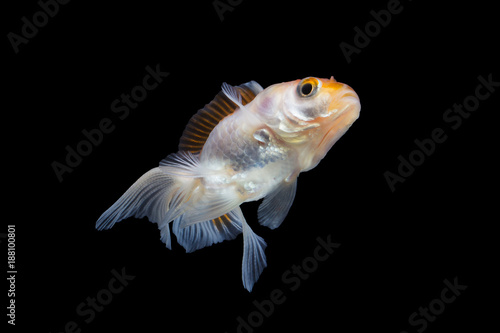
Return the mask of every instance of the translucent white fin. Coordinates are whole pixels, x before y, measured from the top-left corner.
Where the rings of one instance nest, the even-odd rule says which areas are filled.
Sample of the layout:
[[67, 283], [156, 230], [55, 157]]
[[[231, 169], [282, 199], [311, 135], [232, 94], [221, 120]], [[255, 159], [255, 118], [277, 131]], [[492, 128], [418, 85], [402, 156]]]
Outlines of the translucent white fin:
[[206, 193], [200, 198], [192, 201], [194, 204], [184, 213], [180, 225], [181, 229], [193, 224], [214, 219], [231, 211], [240, 206], [243, 202], [240, 196], [230, 191], [223, 193], [219, 193], [211, 195]]
[[160, 240], [165, 244], [168, 249], [171, 249], [171, 240], [170, 231], [169, 222], [165, 222], [167, 223], [162, 223], [160, 227], [160, 222], [158, 225], [159, 230], [160, 228], [160, 233], [161, 235]]
[[168, 203], [174, 189], [175, 180], [170, 175], [165, 173], [159, 168], [154, 168], [149, 171], [139, 178], [113, 205], [102, 214], [96, 223], [96, 229], [101, 230], [111, 228], [115, 223], [132, 216], [139, 218], [146, 216], [153, 222], [161, 222], [167, 211], [168, 207], [166, 203]]
[[174, 220], [172, 229], [177, 238], [178, 243], [184, 247], [188, 253], [226, 240], [232, 240], [239, 234], [242, 232], [242, 223], [237, 218], [235, 213], [231, 212], [215, 219], [190, 225], [184, 228], [181, 228], [182, 220], [182, 215]]
[[163, 160], [160, 166], [149, 171], [142, 176], [107, 210], [101, 216], [96, 223], [96, 230], [110, 229], [115, 223], [132, 216], [138, 218], [147, 216], [150, 221], [158, 224], [161, 234], [161, 240], [166, 244], [167, 248], [171, 248], [170, 229], [168, 224], [183, 213], [187, 208], [194, 206], [193, 201], [198, 200], [200, 196], [199, 185], [199, 174], [204, 172], [199, 164], [196, 156], [187, 152], [173, 154]]
[[169, 174], [184, 177], [189, 177], [193, 178], [205, 176], [213, 173], [212, 171], [202, 167], [199, 161], [199, 154], [193, 154], [187, 151], [179, 151], [181, 152], [170, 154], [164, 159], [160, 162], [160, 169]]
[[240, 209], [238, 207], [238, 215], [242, 221], [242, 225], [244, 244], [242, 267], [242, 279], [244, 287], [249, 291], [251, 291], [256, 281], [257, 281], [263, 270], [267, 265], [264, 251], [267, 245], [265, 241], [260, 236], [256, 235], [246, 222]]
[[[263, 91], [264, 90], [262, 86], [258, 83], [257, 82], [252, 80], [244, 84], [243, 86], [248, 88], [249, 89], [256, 95]], [[240, 87], [242, 87], [241, 85]]]
[[224, 82], [222, 85], [222, 90], [227, 97], [242, 109], [244, 107], [242, 103], [242, 97], [241, 95], [236, 88]]
[[297, 179], [290, 182], [283, 181], [277, 188], [266, 196], [258, 209], [258, 217], [260, 224], [268, 227], [272, 229], [278, 228], [287, 215], [292, 204], [295, 196], [297, 184]]

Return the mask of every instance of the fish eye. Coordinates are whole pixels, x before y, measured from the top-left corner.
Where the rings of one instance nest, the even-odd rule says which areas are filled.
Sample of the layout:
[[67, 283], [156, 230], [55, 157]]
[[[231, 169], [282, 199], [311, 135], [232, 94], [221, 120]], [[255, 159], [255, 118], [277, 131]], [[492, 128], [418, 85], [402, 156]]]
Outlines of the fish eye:
[[298, 85], [297, 86], [297, 94], [301, 97], [310, 97], [314, 96], [317, 92], [319, 88], [318, 80], [314, 78], [309, 77], [300, 81]]
[[311, 83], [306, 83], [301, 86], [301, 94], [306, 96], [310, 94], [312, 91], [313, 87]]

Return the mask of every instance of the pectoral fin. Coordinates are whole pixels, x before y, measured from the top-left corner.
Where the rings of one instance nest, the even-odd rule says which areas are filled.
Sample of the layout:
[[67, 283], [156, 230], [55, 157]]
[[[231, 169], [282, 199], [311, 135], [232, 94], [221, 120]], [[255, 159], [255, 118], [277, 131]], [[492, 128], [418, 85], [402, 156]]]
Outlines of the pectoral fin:
[[297, 180], [296, 178], [290, 182], [284, 181], [272, 192], [265, 197], [258, 209], [258, 217], [259, 223], [272, 229], [278, 228], [287, 215], [292, 204], [295, 196], [297, 184]]

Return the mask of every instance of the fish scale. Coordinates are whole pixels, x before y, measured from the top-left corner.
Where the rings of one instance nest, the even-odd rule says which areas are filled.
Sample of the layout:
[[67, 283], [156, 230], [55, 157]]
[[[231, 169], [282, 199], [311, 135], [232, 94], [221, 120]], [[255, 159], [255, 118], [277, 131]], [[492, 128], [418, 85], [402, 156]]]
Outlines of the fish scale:
[[[200, 158], [202, 162], [207, 161], [218, 166], [230, 167], [235, 173], [245, 173], [249, 174], [257, 169], [261, 172], [272, 172], [274, 181], [280, 181], [287, 177], [290, 170], [283, 165], [278, 168], [273, 168], [272, 163], [279, 161], [285, 161], [288, 157], [290, 149], [283, 144], [279, 145], [271, 134], [266, 142], [260, 142], [254, 137], [254, 133], [265, 125], [261, 123], [256, 119], [248, 114], [253, 111], [247, 107], [243, 110], [238, 110], [230, 116], [223, 119], [214, 129], [210, 135], [201, 153]], [[266, 177], [259, 177], [259, 179], [250, 179], [255, 183], [270, 182]], [[241, 178], [245, 178], [245, 174], [241, 174]], [[269, 165], [268, 171], [264, 168]]]

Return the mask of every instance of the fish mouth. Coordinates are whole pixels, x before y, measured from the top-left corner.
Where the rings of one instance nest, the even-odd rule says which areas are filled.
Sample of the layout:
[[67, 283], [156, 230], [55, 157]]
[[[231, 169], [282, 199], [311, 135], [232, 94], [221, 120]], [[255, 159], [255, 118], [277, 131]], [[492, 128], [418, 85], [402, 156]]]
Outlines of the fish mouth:
[[337, 98], [330, 102], [328, 121], [330, 124], [326, 132], [318, 145], [318, 149], [324, 150], [325, 154], [349, 128], [359, 116], [361, 107], [358, 95], [349, 86], [345, 85], [347, 91]]
[[353, 105], [359, 104], [359, 98], [352, 88], [346, 85], [343, 85], [346, 87], [342, 88], [348, 90], [341, 94], [337, 93], [336, 95], [341, 95], [333, 99], [329, 104], [328, 111], [329, 109], [329, 113], [325, 117], [332, 116], [334, 117], [330, 120], [333, 120], [347, 111]]

